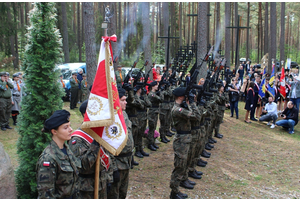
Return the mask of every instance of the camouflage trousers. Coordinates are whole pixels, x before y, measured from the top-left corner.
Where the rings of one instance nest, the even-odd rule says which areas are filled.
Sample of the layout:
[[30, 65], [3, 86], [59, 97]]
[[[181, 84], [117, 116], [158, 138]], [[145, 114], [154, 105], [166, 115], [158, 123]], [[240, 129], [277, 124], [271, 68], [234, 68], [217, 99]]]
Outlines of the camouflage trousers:
[[142, 147], [142, 138], [144, 137], [147, 124], [147, 112], [138, 112], [137, 117], [139, 119], [138, 132], [138, 137], [136, 143], [135, 141], [135, 146], [139, 151]]
[[170, 130], [170, 126], [171, 112], [168, 108], [168, 110], [166, 109], [161, 109], [160, 112], [159, 117], [160, 123], [160, 127], [159, 131], [160, 135], [160, 138], [165, 137], [167, 132]]
[[158, 113], [152, 112], [148, 112], [148, 121], [149, 129], [147, 137], [149, 144], [154, 144], [155, 140], [154, 135], [154, 131], [156, 130], [158, 117]]
[[192, 140], [192, 135], [190, 134], [176, 134], [174, 138], [173, 146], [174, 152], [174, 169], [171, 176], [170, 187], [171, 188], [173, 192], [177, 193], [179, 192], [179, 188], [180, 182], [185, 180], [185, 178], [187, 175], [187, 171], [188, 165], [187, 167], [188, 158], [188, 154], [190, 149], [190, 145]]
[[87, 98], [88, 100], [88, 95], [87, 97], [88, 93], [88, 90], [82, 90], [82, 102], [84, 102]]
[[[190, 149], [188, 155], [188, 160], [187, 165], [188, 167], [187, 172], [190, 171], [194, 171], [195, 169], [195, 167], [199, 157], [200, 156], [196, 154], [199, 152], [196, 152], [200, 150], [196, 147], [199, 146], [201, 137], [200, 133], [201, 129], [191, 130], [192, 140], [190, 145]], [[186, 181], [188, 177], [189, 176], [186, 176]]]
[[120, 177], [120, 181], [116, 183], [114, 182], [112, 183], [110, 188], [108, 188], [107, 197], [109, 199], [125, 199], [127, 195], [128, 186], [129, 180], [129, 169], [125, 170], [119, 170]]
[[[175, 128], [172, 117], [170, 117], [170, 127], [171, 129], [175, 129]], [[170, 111], [170, 113], [172, 109], [174, 105], [174, 102], [171, 102], [170, 105], [170, 109], [171, 107]], [[170, 114], [170, 115], [171, 115], [172, 114]]]
[[[94, 191], [80, 191], [80, 198], [78, 199], [94, 199]], [[107, 199], [107, 194], [106, 185], [105, 188], [99, 191], [98, 196], [99, 199]]]
[[201, 154], [205, 147], [205, 143], [206, 143], [205, 139], [207, 134], [206, 135], [206, 130], [204, 125], [202, 126], [200, 126], [200, 137], [199, 142], [196, 147], [196, 151], [195, 156], [197, 157], [196, 160], [197, 160], [196, 163], [200, 157]]
[[216, 120], [217, 112], [213, 112], [213, 113], [211, 117], [211, 125], [209, 127], [208, 134], [208, 138], [212, 138], [214, 127], [215, 129]]
[[205, 138], [204, 143], [205, 145], [208, 141], [209, 135], [209, 131], [211, 128], [211, 120], [209, 121], [210, 120], [206, 120], [205, 123]]
[[134, 142], [135, 147], [137, 146], [135, 145], [142, 142], [142, 137], [140, 133], [139, 135], [139, 129], [138, 124], [139, 126], [139, 121], [137, 117], [129, 117], [129, 119], [132, 123], [132, 134]]
[[12, 102], [11, 98], [0, 98], [0, 126], [5, 126], [9, 124], [10, 113], [11, 113]]
[[219, 110], [217, 115], [215, 127], [215, 134], [218, 134], [219, 133], [220, 125], [223, 119], [224, 115], [224, 110]]

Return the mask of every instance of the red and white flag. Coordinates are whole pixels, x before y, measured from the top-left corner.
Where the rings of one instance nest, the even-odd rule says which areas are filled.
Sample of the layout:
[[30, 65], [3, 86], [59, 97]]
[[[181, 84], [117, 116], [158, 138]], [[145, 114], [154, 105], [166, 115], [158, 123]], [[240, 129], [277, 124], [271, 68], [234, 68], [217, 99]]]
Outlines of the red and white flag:
[[121, 106], [120, 105], [119, 98], [113, 65], [113, 54], [110, 41], [116, 42], [118, 38], [114, 35], [110, 37], [103, 37], [100, 48], [98, 67], [91, 92], [89, 98], [83, 124], [82, 123], [81, 129], [87, 133], [92, 137], [107, 150], [114, 155], [118, 155], [126, 144], [127, 140], [127, 130]]
[[280, 80], [280, 87], [279, 91], [281, 96], [285, 99], [286, 97], [286, 89], [285, 78], [284, 67], [282, 67], [282, 70]]

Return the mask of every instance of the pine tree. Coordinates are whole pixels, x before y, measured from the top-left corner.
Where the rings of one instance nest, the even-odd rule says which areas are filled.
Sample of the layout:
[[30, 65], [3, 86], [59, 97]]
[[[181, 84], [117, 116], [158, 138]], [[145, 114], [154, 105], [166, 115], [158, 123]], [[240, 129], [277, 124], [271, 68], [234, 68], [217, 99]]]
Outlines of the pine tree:
[[60, 63], [62, 58], [62, 47], [61, 37], [55, 24], [56, 20], [55, 7], [54, 3], [46, 2], [34, 3], [34, 7], [29, 14], [30, 22], [28, 29], [26, 50], [24, 56], [24, 64], [23, 69], [26, 75], [25, 86], [26, 86], [25, 93], [28, 94], [22, 98], [22, 107], [18, 123], [18, 129], [19, 135], [17, 147], [18, 148], [19, 166], [16, 172], [16, 178], [18, 198], [30, 198], [32, 199], [37, 197], [36, 171], [35, 169], [37, 161], [44, 148], [48, 145], [51, 139], [50, 135], [41, 132], [45, 120], [50, 117], [54, 111], [62, 108], [62, 100], [63, 92], [58, 82], [59, 73], [55, 66], [56, 63]]

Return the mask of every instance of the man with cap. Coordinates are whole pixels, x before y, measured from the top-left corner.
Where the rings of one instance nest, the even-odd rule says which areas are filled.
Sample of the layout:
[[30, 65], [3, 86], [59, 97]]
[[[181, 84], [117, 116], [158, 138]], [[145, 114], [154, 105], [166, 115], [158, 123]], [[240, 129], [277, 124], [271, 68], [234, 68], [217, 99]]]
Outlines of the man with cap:
[[117, 71], [115, 73], [117, 85], [118, 87], [122, 86], [124, 80], [126, 75], [125, 76], [125, 72], [122, 70], [122, 66], [118, 65], [120, 66], [117, 66]]
[[77, 108], [78, 95], [79, 85], [80, 84], [78, 80], [77, 79], [77, 72], [72, 72], [72, 77], [70, 79], [71, 91], [70, 108], [71, 109]]
[[[185, 101], [186, 99], [185, 95], [186, 89], [185, 87], [180, 87], [173, 90], [173, 94], [175, 97], [175, 103], [172, 109], [171, 114], [175, 128], [177, 133], [176, 133], [173, 144], [174, 154], [174, 169], [171, 176], [170, 186], [171, 190], [170, 199], [182, 199], [187, 198], [187, 195], [180, 192], [179, 189], [179, 185], [185, 188], [192, 189], [195, 182], [189, 181], [188, 179], [184, 180], [187, 174], [188, 154], [192, 138], [191, 133], [191, 120], [196, 120], [197, 116], [194, 113], [189, 107]], [[194, 104], [194, 95], [189, 95], [188, 99], [190, 104]]]
[[81, 84], [82, 98], [82, 102], [84, 102], [88, 97], [88, 86], [86, 78], [87, 78], [86, 75], [87, 74], [82, 74], [83, 81], [82, 79]]
[[155, 151], [159, 148], [155, 143], [154, 132], [156, 129], [158, 117], [159, 109], [159, 104], [163, 102], [163, 96], [165, 92], [163, 90], [162, 92], [158, 91], [158, 85], [157, 81], [154, 81], [150, 83], [149, 87], [148, 87], [150, 91], [148, 95], [149, 101], [151, 102], [152, 106], [148, 111], [148, 120], [149, 130], [147, 135], [148, 143], [148, 148], [153, 151]]
[[[79, 174], [80, 190], [79, 188], [80, 194], [80, 199], [94, 199], [95, 171], [95, 167], [96, 163], [97, 155], [100, 149], [99, 143], [95, 140], [87, 133], [80, 128], [73, 132], [69, 141], [69, 146], [75, 156], [81, 160], [82, 170]], [[110, 177], [113, 173], [113, 169], [116, 168], [116, 163], [110, 159], [110, 156], [106, 154], [105, 150], [102, 147], [103, 153], [102, 157], [109, 157], [109, 161], [110, 167], [107, 169], [105, 169], [105, 165], [101, 162], [99, 172], [99, 184], [98, 197], [101, 199], [107, 199], [107, 182], [113, 182], [113, 180], [110, 180]], [[83, 117], [86, 111], [87, 104], [81, 104], [80, 110]], [[116, 176], [116, 172], [113, 174]]]
[[119, 181], [114, 181], [111, 186], [108, 190], [108, 199], [125, 199], [127, 195], [128, 186], [129, 182], [129, 173], [132, 155], [132, 152], [134, 147], [134, 143], [132, 133], [132, 124], [128, 117], [128, 116], [125, 110], [126, 110], [126, 95], [125, 97], [126, 91], [122, 88], [118, 88], [120, 103], [122, 109], [125, 122], [127, 129], [127, 133], [128, 137], [126, 145], [118, 156], [111, 156], [113, 157], [111, 158], [116, 160], [117, 169], [119, 173]]
[[12, 96], [11, 89], [13, 89], [13, 86], [11, 82], [9, 81], [8, 80], [7, 73], [5, 72], [0, 72], [0, 114], [0, 122], [1, 130], [6, 131], [6, 129], [12, 129], [9, 125], [9, 121], [11, 110], [12, 105], [12, 101], [11, 96]]
[[79, 87], [78, 92], [78, 101], [79, 99], [78, 103], [82, 103], [83, 102], [82, 97], [82, 93], [81, 82], [83, 79], [83, 69], [81, 68], [78, 69], [77, 79], [79, 84], [78, 87]]
[[146, 89], [144, 87], [143, 89], [143, 84], [137, 84], [135, 88], [134, 88], [136, 91], [136, 95], [140, 100], [144, 107], [145, 108], [137, 108], [137, 114], [138, 124], [137, 129], [138, 127], [137, 135], [134, 141], [135, 143], [136, 153], [135, 151], [135, 156], [142, 158], [145, 156], [149, 156], [149, 154], [143, 151], [142, 139], [146, 129], [147, 123], [147, 109], [152, 106], [152, 105], [148, 98]]
[[13, 105], [11, 109], [13, 121], [14, 121], [13, 125], [16, 125], [17, 121], [17, 117], [19, 113], [20, 109], [20, 105], [22, 93], [21, 92], [21, 88], [18, 81], [19, 79], [18, 73], [14, 73], [16, 74], [13, 74], [13, 82], [12, 97]]

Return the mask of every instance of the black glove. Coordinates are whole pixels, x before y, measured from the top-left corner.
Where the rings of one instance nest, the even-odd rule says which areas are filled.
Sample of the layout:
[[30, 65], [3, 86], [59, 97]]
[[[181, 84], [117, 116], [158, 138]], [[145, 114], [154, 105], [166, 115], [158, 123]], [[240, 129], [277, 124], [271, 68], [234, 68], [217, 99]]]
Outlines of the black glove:
[[160, 91], [158, 91], [157, 90], [156, 95], [160, 96]]
[[194, 101], [194, 98], [195, 96], [190, 90], [188, 97], [189, 102], [191, 105]]
[[132, 88], [130, 84], [128, 83], [124, 83], [123, 86], [123, 90], [124, 88], [127, 92], [128, 91], [132, 90]]
[[113, 172], [113, 179], [114, 183], [118, 183], [120, 180], [120, 175], [118, 170], [117, 170]]
[[179, 105], [183, 108], [188, 109], [188, 105], [187, 105], [186, 101], [184, 101]]

